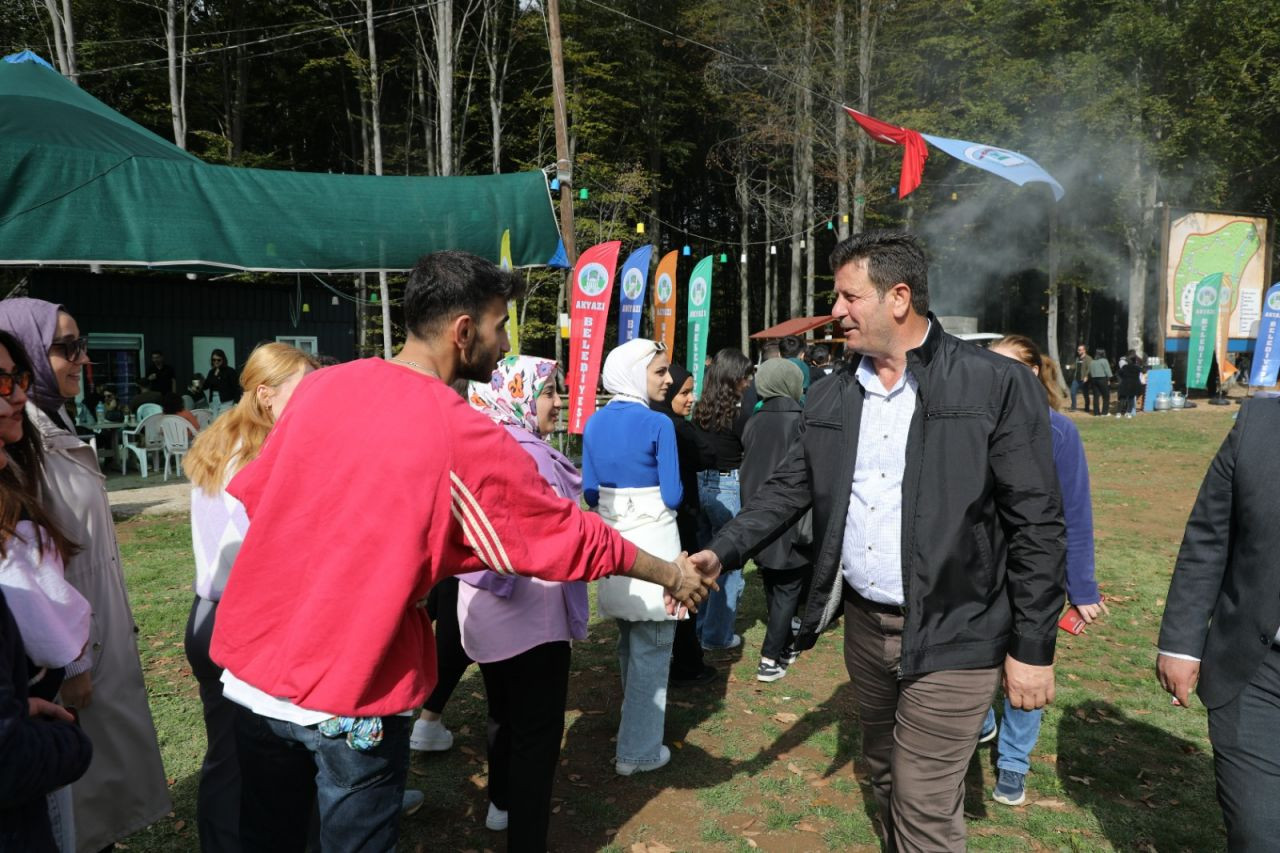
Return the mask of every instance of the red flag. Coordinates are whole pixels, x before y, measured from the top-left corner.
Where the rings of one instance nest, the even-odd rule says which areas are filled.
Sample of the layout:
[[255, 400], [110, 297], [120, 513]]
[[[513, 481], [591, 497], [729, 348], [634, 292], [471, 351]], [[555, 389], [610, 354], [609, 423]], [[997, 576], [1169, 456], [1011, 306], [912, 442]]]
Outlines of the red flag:
[[846, 111], [873, 139], [883, 143], [901, 145], [904, 150], [899, 183], [899, 198], [905, 197], [920, 185], [925, 162], [928, 156], [926, 143], [919, 132], [886, 123], [848, 107], [844, 107]]

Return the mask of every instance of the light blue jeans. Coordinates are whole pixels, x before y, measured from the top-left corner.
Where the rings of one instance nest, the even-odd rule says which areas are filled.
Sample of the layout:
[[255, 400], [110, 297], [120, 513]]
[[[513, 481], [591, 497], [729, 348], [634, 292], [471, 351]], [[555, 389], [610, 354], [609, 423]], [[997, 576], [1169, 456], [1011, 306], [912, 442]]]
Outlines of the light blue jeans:
[[618, 655], [624, 695], [616, 748], [616, 761], [640, 765], [656, 764], [659, 760], [664, 731], [667, 683], [676, 624], [675, 620], [635, 622], [618, 620]]
[[[741, 569], [721, 576], [718, 582], [720, 589], [711, 593], [699, 610], [697, 616], [697, 631], [702, 644], [708, 648], [725, 648], [732, 642], [738, 602], [745, 584]], [[739, 474], [737, 470], [725, 473], [707, 469], [698, 474], [700, 505], [700, 543], [705, 547], [719, 530], [741, 510]]]
[[[1025, 775], [1030, 771], [1029, 757], [1038, 739], [1043, 711], [1039, 709], [1030, 712], [1013, 708], [1006, 697], [1004, 701], [1004, 711], [998, 741], [998, 756], [997, 765], [999, 769], [1009, 770]], [[990, 708], [981, 730], [986, 733], [995, 725], [995, 709]]]

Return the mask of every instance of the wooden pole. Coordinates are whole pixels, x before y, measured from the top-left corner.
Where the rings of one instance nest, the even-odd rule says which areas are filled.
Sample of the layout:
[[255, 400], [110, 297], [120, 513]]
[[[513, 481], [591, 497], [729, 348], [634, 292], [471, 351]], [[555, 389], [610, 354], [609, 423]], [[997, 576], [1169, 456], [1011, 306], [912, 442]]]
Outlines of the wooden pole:
[[[560, 285], [556, 312], [562, 313], [565, 305], [567, 277], [572, 275], [572, 269], [577, 260], [573, 204], [573, 177], [568, 138], [566, 93], [559, 8], [559, 0], [547, 0], [546, 8], [549, 36], [553, 91], [554, 122], [557, 163], [556, 171], [560, 189], [561, 231], [570, 270]], [[555, 351], [557, 361], [561, 361], [563, 342], [559, 332], [559, 322], [558, 317], [556, 322]]]

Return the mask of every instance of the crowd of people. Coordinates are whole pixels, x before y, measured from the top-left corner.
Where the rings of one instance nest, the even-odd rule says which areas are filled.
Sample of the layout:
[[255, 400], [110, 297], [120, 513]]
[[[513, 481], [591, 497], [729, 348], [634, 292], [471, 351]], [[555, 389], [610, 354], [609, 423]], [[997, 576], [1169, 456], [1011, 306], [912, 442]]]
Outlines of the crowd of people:
[[[767, 608], [755, 679], [775, 683], [839, 620], [882, 841], [887, 850], [964, 850], [963, 775], [979, 742], [998, 742], [997, 803], [1021, 805], [1044, 705], [1054, 698], [1054, 647], [1064, 605], [1085, 625], [1107, 614], [1096, 580], [1088, 465], [1077, 428], [1062, 412], [1083, 389], [1096, 414], [1109, 414], [1110, 362], [1081, 348], [1067, 378], [1028, 336], [1010, 335], [983, 349], [948, 335], [930, 310], [925, 252], [912, 235], [870, 231], [838, 243], [831, 260], [844, 355], [790, 337], [766, 348], [758, 365], [733, 348], [714, 354], [696, 400], [692, 375], [657, 342], [637, 338], [608, 352], [601, 377], [611, 400], [586, 423], [580, 468], [549, 441], [562, 410], [560, 365], [543, 357], [507, 356], [506, 305], [524, 287], [519, 277], [464, 252], [425, 255], [408, 277], [403, 304], [407, 341], [397, 356], [329, 366], [282, 342], [260, 345], [236, 371], [217, 350], [209, 374], [187, 388], [237, 402], [198, 437], [183, 463], [190, 480], [194, 591], [184, 642], [203, 708], [207, 745], [198, 788], [197, 829], [203, 851], [393, 850], [401, 816], [421, 806], [425, 793], [407, 788], [410, 751], [447, 751], [454, 741], [441, 716], [467, 666], [478, 664], [487, 698], [488, 829], [506, 833], [507, 850], [545, 851], [565, 717], [573, 641], [587, 636], [589, 581], [597, 584], [598, 612], [616, 623], [620, 713], [612, 766], [620, 777], [659, 770], [674, 759], [664, 734], [668, 689], [697, 689], [718, 675], [703, 653], [739, 648], [745, 563], [754, 560]], [[103, 851], [171, 809], [117, 545], [97, 455], [77, 438], [65, 404], [79, 395], [87, 341], [66, 308], [35, 299], [0, 301], [0, 673], [0, 850]], [[1230, 513], [1220, 485], [1201, 496], [1203, 525], [1189, 529], [1173, 592], [1230, 571], [1230, 553], [1191, 556], [1210, 547], [1203, 527]], [[1165, 621], [1159, 677], [1183, 703], [1198, 674], [1205, 626]], [[1231, 838], [1268, 837], [1261, 794], [1223, 799]], [[1130, 414], [1142, 390], [1142, 360], [1132, 351], [1118, 368], [1121, 414]], [[416, 442], [366, 442], [372, 412], [378, 424], [423, 424]], [[1220, 788], [1248, 789], [1249, 767], [1220, 771]], [[1262, 727], [1267, 716], [1250, 708], [1219, 724]], [[1231, 703], [1259, 665], [1213, 693]], [[178, 391], [160, 356], [148, 381]], [[1225, 446], [1214, 470], [1233, 461]]]

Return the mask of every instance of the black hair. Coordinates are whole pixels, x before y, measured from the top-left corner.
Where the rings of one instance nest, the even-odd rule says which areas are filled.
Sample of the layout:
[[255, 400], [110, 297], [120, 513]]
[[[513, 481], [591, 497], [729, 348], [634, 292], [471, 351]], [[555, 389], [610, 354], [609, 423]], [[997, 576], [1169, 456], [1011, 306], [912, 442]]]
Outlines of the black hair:
[[799, 356], [803, 349], [803, 344], [799, 337], [793, 335], [789, 335], [782, 338], [779, 344], [779, 350], [781, 355], [786, 358], [793, 358]]
[[1101, 348], [1096, 349], [1094, 354], [1094, 358], [1100, 360], [1107, 360], [1105, 349]]
[[219, 348], [214, 348], [210, 353], [210, 358], [219, 357], [223, 360], [224, 364], [228, 361], [227, 357], [224, 351]]
[[175, 393], [170, 392], [163, 395], [161, 402], [162, 410], [164, 414], [176, 414], [184, 410], [184, 402], [181, 396]]
[[914, 235], [905, 231], [881, 229], [856, 234], [837, 244], [830, 255], [830, 264], [833, 274], [851, 262], [866, 260], [867, 264], [867, 275], [881, 298], [898, 283], [904, 283], [911, 289], [911, 306], [919, 316], [927, 316], [929, 308], [928, 281], [928, 260], [922, 247]]
[[830, 355], [829, 348], [823, 344], [812, 344], [808, 350], [808, 358], [811, 363], [819, 366], [824, 365], [829, 361]]
[[780, 355], [780, 347], [777, 341], [772, 340], [763, 344], [761, 351], [763, 355], [766, 359], [770, 357], [769, 353]]
[[163, 358], [165, 355], [163, 351], [158, 349], [155, 349], [150, 352], [151, 357], [159, 356]]
[[424, 337], [436, 326], [462, 314], [478, 317], [492, 300], [506, 301], [524, 295], [524, 281], [517, 273], [505, 271], [486, 259], [462, 251], [441, 251], [422, 256], [408, 276], [403, 299], [405, 325], [410, 334], [420, 338]]
[[752, 375], [753, 367], [749, 359], [735, 348], [727, 348], [719, 351], [705, 374], [701, 399], [697, 402], [693, 418], [699, 427], [710, 432], [729, 430], [740, 409], [741, 398], [740, 383]]

